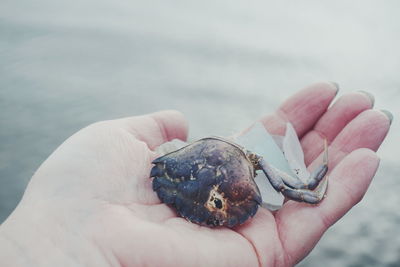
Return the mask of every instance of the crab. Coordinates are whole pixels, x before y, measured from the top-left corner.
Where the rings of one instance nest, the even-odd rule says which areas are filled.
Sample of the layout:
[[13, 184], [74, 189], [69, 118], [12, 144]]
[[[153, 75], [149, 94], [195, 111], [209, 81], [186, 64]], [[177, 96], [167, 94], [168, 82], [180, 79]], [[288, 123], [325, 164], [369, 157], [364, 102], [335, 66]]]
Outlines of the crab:
[[328, 159], [327, 144], [325, 140], [323, 163], [313, 171], [306, 183], [301, 180], [296, 176], [285, 173], [271, 166], [262, 157], [227, 139], [219, 137], [207, 137], [194, 142], [182, 148], [159, 157], [152, 162], [154, 164], [149, 177], [154, 177], [152, 183], [153, 188], [162, 202], [176, 209], [178, 215], [192, 222], [210, 227], [219, 226], [233, 227], [242, 224], [255, 215], [262, 202], [260, 191], [254, 180], [258, 170], [263, 171], [274, 189], [283, 194], [286, 198], [311, 204], [317, 204], [323, 199], [324, 194], [315, 190], [328, 171]]

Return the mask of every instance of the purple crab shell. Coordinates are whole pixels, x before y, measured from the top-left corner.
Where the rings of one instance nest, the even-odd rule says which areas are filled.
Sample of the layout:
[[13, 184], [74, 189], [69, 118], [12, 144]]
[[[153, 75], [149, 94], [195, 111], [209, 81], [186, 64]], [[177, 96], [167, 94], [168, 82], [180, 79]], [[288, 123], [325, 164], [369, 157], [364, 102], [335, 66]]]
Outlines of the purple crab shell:
[[153, 188], [162, 202], [174, 207], [179, 215], [194, 223], [210, 226], [222, 226], [233, 227], [244, 222], [255, 215], [262, 201], [260, 192], [254, 180], [255, 174], [254, 165], [245, 150], [236, 144], [221, 138], [212, 137], [199, 140], [180, 149], [155, 159], [152, 163], [156, 166], [152, 168], [150, 175], [153, 179]]

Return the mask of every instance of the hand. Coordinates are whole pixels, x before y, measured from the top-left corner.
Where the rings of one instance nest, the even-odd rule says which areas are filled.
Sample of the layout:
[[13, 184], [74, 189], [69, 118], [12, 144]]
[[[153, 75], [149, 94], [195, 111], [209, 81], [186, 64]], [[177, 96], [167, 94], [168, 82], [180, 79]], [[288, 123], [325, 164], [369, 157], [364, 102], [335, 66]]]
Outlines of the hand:
[[152, 189], [149, 174], [152, 160], [157, 156], [152, 149], [173, 138], [186, 139], [187, 125], [181, 114], [173, 111], [166, 111], [143, 116], [96, 123], [78, 132], [63, 143], [43, 164], [34, 175], [20, 204], [0, 228], [0, 262], [10, 265], [70, 266], [75, 265], [104, 266], [118, 265], [129, 266], [145, 265], [156, 266], [216, 266], [254, 266], [258, 265], [277, 266], [291, 266], [304, 258], [315, 245], [326, 230], [362, 199], [379, 165], [379, 160], [375, 153], [388, 132], [390, 121], [383, 112], [371, 110], [373, 103], [369, 97], [361, 92], [344, 95], [328, 108], [337, 91], [336, 87], [329, 83], [319, 83], [302, 90], [287, 100], [274, 114], [260, 119], [271, 134], [284, 134], [285, 122], [290, 121], [294, 126], [300, 138], [305, 154], [306, 163], [311, 169], [322, 160], [318, 158], [323, 149], [323, 137], [329, 140], [329, 184], [326, 198], [318, 205], [311, 205], [289, 201], [277, 212], [272, 213], [261, 207], [253, 219], [233, 229], [202, 227], [177, 217], [173, 209], [161, 203]]

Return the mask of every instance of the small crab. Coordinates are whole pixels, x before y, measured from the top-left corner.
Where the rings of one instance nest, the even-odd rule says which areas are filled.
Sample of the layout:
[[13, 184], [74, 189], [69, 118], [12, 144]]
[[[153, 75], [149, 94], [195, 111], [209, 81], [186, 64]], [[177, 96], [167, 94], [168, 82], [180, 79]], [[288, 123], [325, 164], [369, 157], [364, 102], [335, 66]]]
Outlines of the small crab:
[[233, 227], [243, 223], [249, 218], [254, 216], [262, 202], [260, 191], [254, 180], [258, 170], [262, 170], [275, 190], [282, 193], [286, 197], [293, 200], [313, 204], [320, 202], [323, 197], [323, 193], [314, 191], [327, 172], [328, 168], [327, 159], [327, 146], [326, 141], [323, 163], [311, 174], [307, 184], [295, 176], [291, 176], [269, 165], [266, 160], [229, 140], [218, 137], [207, 137], [199, 140], [182, 148], [155, 159], [152, 163], [156, 166], [152, 168], [150, 175], [153, 179], [153, 188], [162, 202], [170, 205], [176, 209], [178, 214], [188, 220], [202, 225], [213, 226], [222, 226]]

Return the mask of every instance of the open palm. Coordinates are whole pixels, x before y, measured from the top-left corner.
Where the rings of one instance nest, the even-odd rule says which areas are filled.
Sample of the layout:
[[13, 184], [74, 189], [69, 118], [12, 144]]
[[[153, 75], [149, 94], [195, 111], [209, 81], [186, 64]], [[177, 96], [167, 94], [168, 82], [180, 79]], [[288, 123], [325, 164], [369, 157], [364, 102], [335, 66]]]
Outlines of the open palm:
[[318, 205], [310, 205], [289, 200], [278, 212], [272, 213], [261, 207], [253, 219], [233, 229], [223, 228], [208, 228], [191, 223], [177, 216], [173, 209], [161, 203], [152, 189], [149, 174], [152, 160], [157, 156], [153, 149], [164, 142], [176, 138], [186, 140], [187, 125], [182, 115], [172, 110], [149, 115], [96, 123], [80, 131], [67, 140], [48, 158], [34, 175], [19, 206], [0, 228], [0, 241], [9, 242], [2, 250], [6, 258], [12, 259], [14, 247], [19, 246], [19, 260], [21, 264], [48, 266], [75, 265], [106, 266], [170, 266], [174, 265], [185, 266], [194, 265], [207, 266], [291, 266], [303, 259], [316, 244], [324, 232], [353, 206], [360, 201], [377, 169], [379, 161], [375, 153], [386, 135], [390, 125], [388, 117], [380, 111], [371, 110], [373, 102], [366, 94], [358, 92], [342, 96], [328, 109], [338, 89], [331, 83], [319, 83], [302, 90], [287, 100], [275, 113], [260, 119], [271, 134], [283, 134], [287, 120], [293, 124], [300, 138], [305, 154], [306, 163], [312, 170], [322, 160], [318, 158], [323, 149], [323, 139], [328, 138], [330, 155], [329, 170], [329, 185], [326, 198]]

